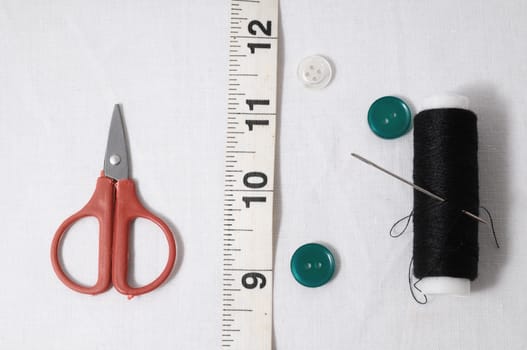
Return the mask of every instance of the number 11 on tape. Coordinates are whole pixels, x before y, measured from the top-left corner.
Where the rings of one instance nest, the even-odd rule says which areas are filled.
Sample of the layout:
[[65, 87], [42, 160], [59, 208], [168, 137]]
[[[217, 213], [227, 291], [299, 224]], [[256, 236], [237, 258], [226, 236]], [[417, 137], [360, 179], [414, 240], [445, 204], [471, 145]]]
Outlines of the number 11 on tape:
[[241, 350], [272, 350], [273, 225], [273, 200], [275, 153], [277, 82], [278, 32], [278, 0], [230, 0], [228, 105], [225, 161], [222, 302], [222, 348]]

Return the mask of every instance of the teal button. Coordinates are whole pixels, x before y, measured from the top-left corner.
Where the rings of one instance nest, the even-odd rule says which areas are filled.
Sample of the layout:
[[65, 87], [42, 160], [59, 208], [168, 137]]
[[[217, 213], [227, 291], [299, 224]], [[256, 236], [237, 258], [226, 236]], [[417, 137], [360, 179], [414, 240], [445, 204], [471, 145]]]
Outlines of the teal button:
[[368, 123], [372, 131], [379, 136], [386, 139], [393, 139], [402, 136], [410, 129], [411, 121], [411, 111], [407, 104], [402, 100], [393, 96], [386, 96], [378, 99], [370, 106], [368, 113]]
[[298, 248], [292, 256], [290, 268], [295, 279], [301, 284], [307, 287], [318, 287], [324, 285], [332, 278], [335, 268], [335, 261], [332, 252], [324, 246], [316, 243], [309, 243]]

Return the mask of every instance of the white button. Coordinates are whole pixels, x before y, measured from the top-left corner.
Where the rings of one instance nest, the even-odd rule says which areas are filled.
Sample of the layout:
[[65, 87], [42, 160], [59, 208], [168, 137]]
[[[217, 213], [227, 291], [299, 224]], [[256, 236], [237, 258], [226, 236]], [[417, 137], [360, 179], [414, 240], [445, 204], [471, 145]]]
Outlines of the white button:
[[322, 56], [316, 55], [305, 57], [299, 64], [297, 73], [299, 78], [305, 86], [312, 88], [323, 88], [328, 85], [331, 80], [332, 76], [332, 70], [330, 62], [326, 58]]

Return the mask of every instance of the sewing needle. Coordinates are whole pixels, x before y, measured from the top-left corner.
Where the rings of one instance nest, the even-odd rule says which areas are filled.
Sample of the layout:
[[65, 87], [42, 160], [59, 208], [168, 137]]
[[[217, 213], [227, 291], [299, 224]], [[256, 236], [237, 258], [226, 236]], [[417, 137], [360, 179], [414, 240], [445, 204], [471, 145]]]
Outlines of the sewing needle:
[[[412, 187], [416, 190], [433, 198], [441, 202], [445, 202], [445, 199], [417, 185], [395, 174], [365, 158], [355, 153], [351, 153], [351, 157], [352, 156], [371, 166], [372, 166], [381, 171], [387, 174]], [[462, 213], [484, 224], [489, 225], [487, 221], [472, 213], [466, 210], [461, 210]]]

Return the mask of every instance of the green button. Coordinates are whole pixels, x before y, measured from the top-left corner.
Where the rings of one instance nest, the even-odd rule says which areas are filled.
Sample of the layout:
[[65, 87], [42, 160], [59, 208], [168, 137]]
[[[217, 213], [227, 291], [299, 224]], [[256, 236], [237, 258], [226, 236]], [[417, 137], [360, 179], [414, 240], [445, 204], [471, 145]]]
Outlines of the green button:
[[411, 111], [407, 104], [402, 100], [396, 97], [390, 96], [386, 96], [378, 99], [370, 106], [368, 113], [368, 123], [372, 131], [379, 136], [386, 139], [391, 139], [399, 137], [405, 134], [409, 130], [411, 123]]
[[291, 259], [291, 271], [295, 279], [301, 284], [307, 287], [318, 287], [327, 283], [333, 275], [335, 268], [335, 261], [331, 251], [324, 246], [316, 243], [309, 243], [298, 248], [293, 255]]

